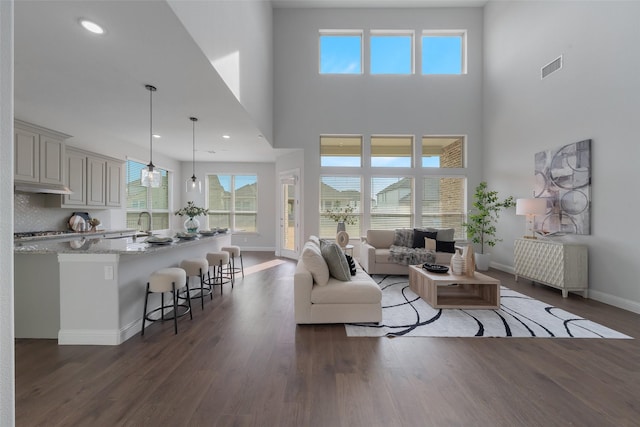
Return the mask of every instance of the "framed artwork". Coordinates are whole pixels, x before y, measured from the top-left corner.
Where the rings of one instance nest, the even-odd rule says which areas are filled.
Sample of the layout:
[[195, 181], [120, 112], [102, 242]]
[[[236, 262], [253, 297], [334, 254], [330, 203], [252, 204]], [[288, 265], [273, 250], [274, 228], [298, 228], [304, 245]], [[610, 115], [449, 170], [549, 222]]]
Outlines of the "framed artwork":
[[543, 151], [535, 154], [535, 178], [534, 197], [539, 198], [545, 198], [547, 202], [547, 214], [535, 217], [534, 228], [543, 234], [590, 234], [591, 176], [591, 139], [566, 145], [556, 150]]

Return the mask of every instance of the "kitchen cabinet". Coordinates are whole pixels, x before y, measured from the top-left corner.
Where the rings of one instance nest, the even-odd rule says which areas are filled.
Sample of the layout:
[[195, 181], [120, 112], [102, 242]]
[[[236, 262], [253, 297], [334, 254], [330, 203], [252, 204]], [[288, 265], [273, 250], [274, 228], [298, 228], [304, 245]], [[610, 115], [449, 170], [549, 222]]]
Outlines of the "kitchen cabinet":
[[65, 140], [71, 136], [17, 120], [14, 123], [14, 177], [14, 181], [63, 185], [65, 181]]
[[73, 208], [84, 207], [122, 207], [123, 178], [123, 161], [72, 147], [66, 149], [65, 163], [68, 173], [67, 185], [74, 193], [62, 196], [60, 206]]

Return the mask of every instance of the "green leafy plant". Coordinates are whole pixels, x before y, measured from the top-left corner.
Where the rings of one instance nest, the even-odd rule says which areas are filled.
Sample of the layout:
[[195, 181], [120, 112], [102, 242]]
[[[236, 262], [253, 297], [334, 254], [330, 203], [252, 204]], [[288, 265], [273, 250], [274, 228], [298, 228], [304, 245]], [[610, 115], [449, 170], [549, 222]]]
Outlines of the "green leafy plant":
[[190, 218], [194, 218], [194, 217], [208, 214], [208, 209], [195, 206], [195, 203], [192, 201], [188, 201], [187, 206], [179, 209], [180, 210], [175, 211], [175, 215], [183, 216], [187, 216]]
[[515, 202], [512, 195], [501, 201], [499, 200], [497, 191], [488, 191], [486, 182], [481, 182], [475, 190], [473, 206], [475, 211], [469, 213], [468, 217], [468, 221], [462, 224], [466, 228], [468, 237], [475, 243], [480, 244], [480, 253], [484, 254], [484, 246], [494, 247], [501, 239], [496, 238], [496, 224], [501, 210], [515, 206]]
[[354, 225], [356, 222], [356, 215], [353, 214], [354, 210], [353, 206], [340, 207], [338, 203], [334, 208], [325, 210], [325, 213], [329, 218], [338, 223], [343, 222], [348, 225]]

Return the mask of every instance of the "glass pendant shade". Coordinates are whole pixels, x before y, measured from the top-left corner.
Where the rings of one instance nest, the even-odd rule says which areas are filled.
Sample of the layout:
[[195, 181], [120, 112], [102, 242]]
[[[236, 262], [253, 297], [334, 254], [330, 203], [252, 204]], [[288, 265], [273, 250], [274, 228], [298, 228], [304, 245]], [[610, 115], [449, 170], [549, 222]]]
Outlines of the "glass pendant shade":
[[195, 175], [195, 123], [198, 119], [195, 117], [189, 117], [193, 124], [193, 138], [192, 153], [193, 157], [192, 164], [192, 172], [193, 172], [192, 176], [186, 180], [186, 193], [194, 193], [196, 192], [201, 193], [202, 190], [201, 186], [201, 182]]
[[152, 187], [156, 188], [161, 186], [162, 180], [161, 173], [155, 169], [152, 160], [152, 154], [153, 152], [152, 148], [153, 134], [152, 117], [153, 119], [152, 110], [152, 96], [153, 92], [157, 90], [155, 86], [149, 85], [145, 85], [145, 89], [149, 90], [150, 96], [150, 161], [146, 168], [141, 170], [141, 185], [145, 187]]

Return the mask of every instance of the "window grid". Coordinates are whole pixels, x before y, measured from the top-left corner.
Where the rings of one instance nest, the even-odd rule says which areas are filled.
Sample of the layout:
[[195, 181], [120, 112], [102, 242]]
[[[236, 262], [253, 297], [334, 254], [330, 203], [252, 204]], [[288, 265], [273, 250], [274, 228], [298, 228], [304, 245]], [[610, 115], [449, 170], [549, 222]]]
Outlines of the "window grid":
[[257, 206], [257, 175], [237, 174], [213, 174], [207, 176], [207, 205], [209, 210], [208, 219], [210, 228], [227, 228], [237, 233], [258, 231], [257, 222], [258, 211]]

